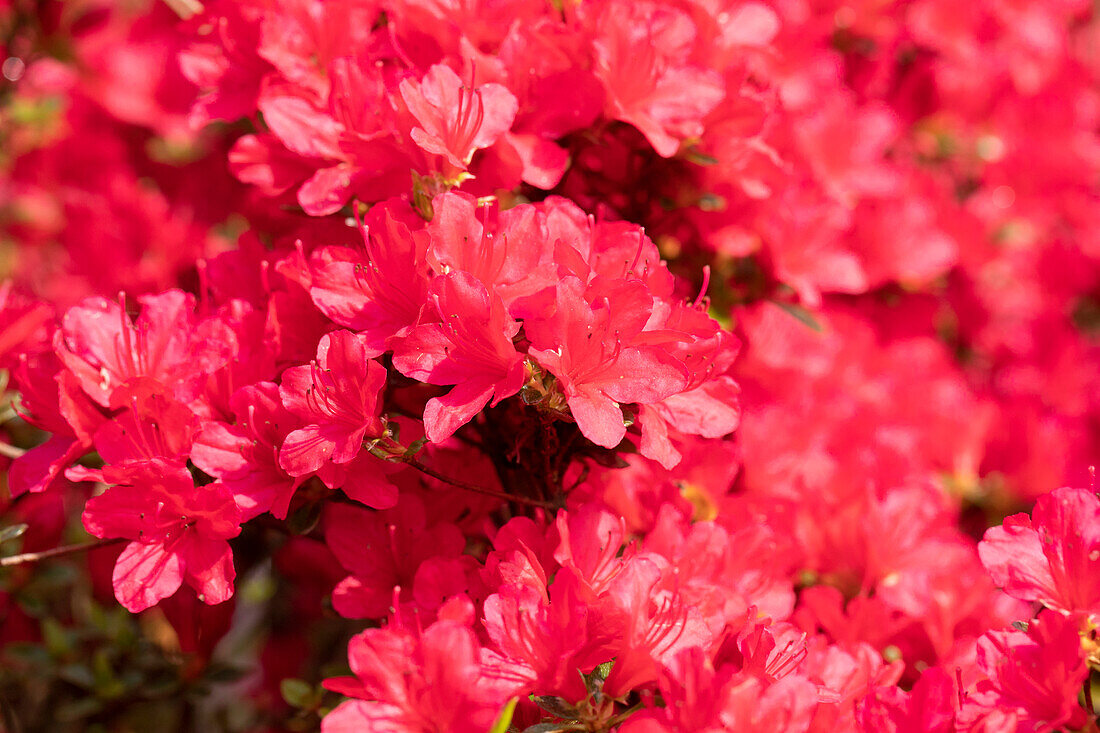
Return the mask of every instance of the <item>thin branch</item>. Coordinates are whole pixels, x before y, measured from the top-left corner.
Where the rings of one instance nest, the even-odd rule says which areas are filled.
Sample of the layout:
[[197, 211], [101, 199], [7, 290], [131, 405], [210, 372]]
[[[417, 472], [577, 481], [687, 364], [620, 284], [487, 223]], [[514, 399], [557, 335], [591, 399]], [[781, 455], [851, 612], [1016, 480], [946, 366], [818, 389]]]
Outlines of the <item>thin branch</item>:
[[165, 4], [179, 16], [183, 20], [187, 20], [200, 13], [204, 10], [202, 3], [197, 0], [165, 0]]
[[396, 459], [425, 474], [442, 482], [460, 489], [501, 499], [506, 501], [544, 508], [552, 511], [556, 508], [551, 502], [515, 495], [490, 489], [445, 476], [418, 461], [414, 456], [395, 456]]
[[18, 458], [24, 455], [28, 451], [25, 449], [16, 447], [9, 444], [0, 442], [0, 456], [2, 456], [14, 459]]
[[87, 542], [53, 548], [39, 552], [26, 553], [4, 557], [0, 557], [0, 567], [5, 567], [37, 562], [46, 559], [73, 554], [128, 541], [126, 538], [106, 538]]

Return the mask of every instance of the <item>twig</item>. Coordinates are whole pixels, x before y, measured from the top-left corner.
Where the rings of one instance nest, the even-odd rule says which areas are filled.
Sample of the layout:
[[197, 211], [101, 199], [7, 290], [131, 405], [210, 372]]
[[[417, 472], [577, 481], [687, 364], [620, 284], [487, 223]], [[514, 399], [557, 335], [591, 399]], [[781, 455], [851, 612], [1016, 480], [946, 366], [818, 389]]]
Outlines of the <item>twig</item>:
[[25, 449], [16, 447], [9, 444], [0, 442], [0, 456], [2, 456], [14, 459], [18, 458], [24, 455], [28, 451]]
[[204, 10], [202, 3], [197, 0], [165, 0], [165, 4], [179, 16], [183, 20], [187, 20], [200, 13]]
[[506, 493], [467, 483], [460, 480], [444, 476], [433, 469], [421, 463], [413, 456], [396, 456], [395, 458], [424, 474], [455, 487], [468, 491], [498, 498], [507, 501], [544, 508], [552, 511], [556, 507], [550, 502]]
[[54, 548], [38, 552], [26, 553], [4, 557], [0, 557], [0, 567], [5, 567], [37, 562], [43, 560], [85, 551], [128, 541], [126, 538], [108, 538]]

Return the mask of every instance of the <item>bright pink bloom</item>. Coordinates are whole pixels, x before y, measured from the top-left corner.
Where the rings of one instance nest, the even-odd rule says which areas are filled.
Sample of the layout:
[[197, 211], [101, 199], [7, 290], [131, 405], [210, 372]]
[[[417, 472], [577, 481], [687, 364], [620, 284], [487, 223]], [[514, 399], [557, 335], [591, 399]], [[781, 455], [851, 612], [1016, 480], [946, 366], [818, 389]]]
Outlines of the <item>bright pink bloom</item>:
[[[645, 537], [643, 550], [664, 556], [677, 570], [678, 588], [687, 605], [698, 609], [712, 631], [719, 632], [728, 624], [734, 624], [754, 607], [756, 613], [778, 619], [789, 618], [795, 599], [790, 579], [793, 569], [791, 560], [781, 552], [779, 539], [768, 524], [746, 518], [736, 526], [734, 517], [724, 517], [730, 529], [708, 521], [691, 522], [667, 503], [659, 509], [655, 524]], [[716, 472], [711, 465], [704, 464], [701, 468], [707, 475]]]
[[863, 730], [869, 733], [880, 731], [884, 733], [950, 733], [955, 730], [954, 722], [958, 696], [954, 681], [944, 670], [934, 667], [923, 672], [911, 691], [905, 691], [893, 685], [877, 688], [861, 702], [859, 709], [859, 720]]
[[419, 125], [411, 130], [411, 136], [418, 146], [431, 153], [445, 157], [449, 164], [460, 170], [466, 170], [476, 150], [489, 147], [512, 126], [518, 107], [516, 99], [506, 87], [493, 83], [477, 86], [467, 86], [450, 67], [436, 63], [418, 84], [409, 78], [401, 82], [400, 95]]
[[531, 294], [556, 283], [557, 278], [550, 261], [553, 243], [547, 228], [544, 215], [533, 205], [521, 205], [502, 211], [497, 204], [479, 205], [475, 197], [459, 192], [448, 192], [433, 199], [434, 216], [427, 229], [431, 237], [426, 259], [437, 273], [444, 274], [452, 270], [461, 270], [473, 275], [510, 305], [516, 298]]
[[528, 693], [559, 696], [573, 702], [580, 701], [586, 693], [580, 674], [607, 660], [600, 654], [608, 639], [590, 636], [590, 609], [576, 573], [562, 568], [548, 589], [537, 589], [527, 584], [507, 584], [485, 600], [483, 624], [495, 648], [484, 652], [483, 658], [487, 671], [502, 682], [513, 685], [515, 694]]
[[365, 437], [381, 437], [383, 427], [380, 417], [379, 393], [386, 381], [386, 369], [373, 359], [362, 338], [348, 331], [335, 331], [323, 337], [318, 346], [317, 360], [307, 366], [291, 367], [284, 372], [280, 389], [280, 396], [285, 407], [307, 425], [289, 433], [280, 450], [280, 464], [291, 476], [302, 476], [318, 470], [328, 461], [339, 464], [350, 462], [360, 453]]
[[559, 512], [555, 519], [555, 524], [559, 538], [559, 544], [553, 554], [554, 559], [564, 567], [574, 570], [591, 597], [597, 597], [607, 592], [613, 579], [622, 570], [624, 561], [633, 553], [629, 548], [623, 549], [626, 538], [625, 521], [619, 517], [593, 503], [583, 505], [576, 510]]
[[[332, 507], [326, 516], [326, 542], [342, 565], [351, 574], [340, 582], [333, 593], [333, 607], [342, 615], [349, 618], [380, 618], [385, 616], [397, 593], [400, 601], [426, 612], [434, 611], [443, 599], [439, 595], [451, 596], [466, 592], [467, 582], [460, 558], [466, 542], [457, 527], [447, 522], [428, 523], [423, 502], [414, 495], [405, 494], [396, 508], [378, 512], [348, 506]], [[442, 586], [435, 579], [427, 576], [433, 560], [443, 562], [449, 573], [449, 591], [442, 595], [431, 591]]]
[[33, 358], [24, 358], [14, 372], [15, 381], [19, 388], [21, 414], [29, 423], [53, 434], [45, 443], [29, 450], [12, 463], [8, 477], [9, 490], [13, 496], [46, 490], [68, 466], [90, 450], [95, 433], [105, 419], [100, 409], [82, 390], [78, 379], [63, 368], [52, 352], [46, 352]]
[[103, 407], [116, 408], [126, 406], [134, 394], [166, 393], [185, 403], [197, 397], [204, 377], [224, 364], [231, 355], [230, 347], [218, 338], [220, 330], [215, 322], [198, 320], [194, 313], [194, 297], [177, 289], [141, 298], [142, 312], [134, 324], [118, 304], [102, 298], [91, 298], [66, 312], [55, 345], [59, 356], [91, 398]]
[[309, 269], [312, 279], [310, 294], [317, 307], [336, 323], [359, 332], [371, 350], [379, 353], [389, 348], [392, 340], [405, 334], [416, 322], [426, 300], [428, 277], [425, 255], [428, 244], [428, 233], [414, 228], [413, 213], [403, 202], [389, 202], [374, 207], [363, 220], [363, 252], [342, 246], [324, 248], [312, 254]]
[[304, 478], [290, 476], [279, 464], [279, 450], [288, 433], [301, 422], [282, 405], [278, 385], [268, 382], [261, 382], [240, 388], [231, 400], [236, 420], [235, 424], [208, 422], [194, 440], [190, 456], [197, 466], [215, 478], [232, 492], [245, 520], [268, 511], [280, 519], [286, 517], [291, 499]]
[[1094, 492], [1083, 489], [1061, 488], [1039, 498], [1030, 518], [1022, 513], [1006, 518], [1002, 527], [991, 527], [978, 547], [981, 560], [997, 584], [1014, 597], [1029, 601], [1039, 601], [1050, 608], [1069, 614], [1078, 612], [1100, 616], [1100, 501]]
[[490, 728], [507, 700], [507, 694], [499, 683], [485, 676], [479, 657], [479, 645], [471, 629], [455, 620], [440, 620], [428, 627], [420, 635], [399, 627], [366, 630], [352, 639], [348, 649], [349, 662], [355, 677], [333, 678], [325, 681], [326, 688], [358, 699], [344, 702], [322, 720], [322, 733], [349, 733], [366, 730], [384, 730], [396, 733], [483, 733]]
[[124, 411], [102, 425], [97, 431], [95, 437], [96, 450], [107, 464], [118, 465], [134, 461], [145, 461], [160, 458], [170, 463], [184, 463], [193, 440], [201, 422], [194, 412], [183, 405], [157, 395], [151, 395], [143, 399], [133, 398], [130, 409]]
[[665, 664], [660, 675], [659, 686], [665, 704], [663, 708], [650, 708], [631, 717], [620, 729], [623, 733], [719, 733], [723, 731], [747, 731], [753, 733], [801, 733], [808, 730], [817, 702], [815, 686], [803, 677], [793, 674], [776, 681], [767, 680], [739, 670], [733, 665], [725, 665], [716, 669], [701, 648], [693, 647], [682, 650]]
[[605, 691], [614, 697], [625, 696], [630, 690], [657, 681], [659, 665], [670, 663], [679, 651], [692, 647], [708, 648], [714, 638], [697, 609], [687, 604], [676, 585], [677, 581], [671, 569], [663, 570], [653, 558], [640, 556], [629, 560], [611, 582], [603, 609], [608, 617], [603, 623], [615, 623], [617, 632], [608, 647], [614, 650], [615, 663], [604, 687]]
[[91, 534], [101, 538], [121, 537], [131, 540], [117, 560], [113, 577], [115, 594], [120, 603], [132, 612], [140, 611], [175, 593], [185, 580], [207, 604], [221, 603], [232, 596], [235, 574], [228, 539], [239, 534], [240, 515], [231, 493], [218, 483], [196, 488], [186, 467], [155, 459], [119, 468], [105, 467], [104, 479], [117, 485], [88, 501], [83, 516], [84, 525]]
[[623, 438], [626, 431], [620, 404], [656, 402], [682, 390], [687, 383], [683, 368], [662, 349], [654, 345], [669, 340], [669, 335], [643, 332], [652, 307], [652, 297], [640, 282], [628, 282], [605, 293], [596, 291], [596, 302], [589, 303], [583, 282], [572, 276], [563, 279], [556, 289], [554, 302], [548, 306], [548, 312], [525, 320], [525, 331], [531, 342], [530, 355], [559, 379], [573, 417], [583, 434], [598, 445], [613, 449]]
[[691, 57], [696, 34], [695, 25], [687, 14], [670, 6], [647, 1], [610, 0], [594, 4], [595, 10], [585, 9], [590, 15], [590, 27], [597, 33], [593, 43], [596, 58], [595, 69], [607, 92], [605, 111], [606, 116], [635, 125], [661, 157], [670, 157], [676, 154], [682, 140], [703, 135], [703, 119], [724, 97], [724, 85], [721, 76], [712, 70], [693, 64]]
[[21, 296], [14, 291], [11, 281], [4, 281], [0, 286], [0, 363], [10, 364], [18, 352], [40, 347], [48, 343], [49, 333], [44, 327], [51, 317], [51, 307], [44, 302], [36, 302]]
[[[297, 179], [306, 178], [297, 193], [298, 202], [309, 215], [317, 216], [335, 213], [354, 195], [365, 200], [382, 200], [408, 183], [408, 170], [416, 165], [398, 139], [391, 92], [380, 68], [368, 58], [341, 57], [333, 60], [316, 92], [270, 75], [261, 97], [259, 108], [275, 137], [300, 158]], [[278, 146], [267, 143], [265, 135], [252, 144], [255, 170], [248, 172], [260, 183], [270, 183], [296, 172], [283, 161]]]
[[958, 718], [958, 730], [971, 731], [1012, 730], [1045, 733], [1061, 728], [1079, 730], [1087, 723], [1085, 711], [1078, 703], [1078, 693], [1088, 674], [1088, 666], [1082, 648], [1077, 623], [1058, 614], [1047, 612], [1028, 624], [1028, 631], [991, 631], [978, 640], [977, 666], [985, 676], [966, 697]]
[[739, 343], [702, 310], [702, 294], [693, 306], [673, 303], [661, 328], [667, 331], [675, 331], [679, 338], [670, 340], [665, 349], [681, 362], [690, 379], [683, 391], [651, 405], [642, 406], [639, 419], [642, 434], [639, 449], [642, 454], [660, 462], [665, 468], [673, 468], [682, 456], [670, 441], [670, 430], [714, 439], [732, 433], [741, 422], [740, 387], [733, 378], [724, 374], [731, 366], [739, 350]]
[[512, 344], [521, 324], [509, 317], [499, 296], [488, 292], [483, 284], [469, 273], [454, 272], [432, 280], [427, 299], [433, 311], [432, 321], [418, 326], [394, 348], [393, 364], [399, 371], [409, 377], [431, 384], [456, 385], [447, 395], [429, 400], [424, 411], [425, 432], [432, 442], [442, 442], [474, 417], [487, 404], [494, 407], [503, 399], [518, 393], [526, 378], [524, 359]]
[[233, 121], [250, 115], [256, 107], [262, 78], [271, 68], [257, 53], [261, 21], [263, 16], [261, 3], [231, 1], [224, 2], [216, 1], [205, 4], [203, 13], [197, 20], [197, 24], [209, 24], [214, 27], [209, 40], [201, 37], [179, 54], [180, 69], [185, 76], [203, 91], [191, 108], [190, 119], [193, 126], [200, 127], [213, 120]]

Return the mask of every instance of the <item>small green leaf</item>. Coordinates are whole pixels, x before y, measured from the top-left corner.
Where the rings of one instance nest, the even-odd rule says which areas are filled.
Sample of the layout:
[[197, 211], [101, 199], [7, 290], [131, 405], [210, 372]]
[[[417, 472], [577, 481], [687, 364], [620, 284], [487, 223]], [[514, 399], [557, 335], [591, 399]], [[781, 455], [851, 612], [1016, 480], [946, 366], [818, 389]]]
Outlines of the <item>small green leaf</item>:
[[47, 650], [41, 644], [28, 642], [14, 642], [6, 646], [3, 652], [5, 659], [18, 665], [38, 668], [52, 666], [52, 660]]
[[512, 698], [504, 707], [488, 733], [505, 733], [511, 724], [518, 698]]
[[570, 720], [576, 719], [580, 716], [576, 708], [563, 698], [551, 696], [532, 696], [532, 701], [536, 703], [540, 708], [549, 713], [558, 717]]
[[289, 678], [281, 680], [280, 689], [283, 698], [287, 703], [293, 707], [298, 708], [306, 707], [310, 703], [313, 696], [314, 689], [311, 685], [303, 680], [294, 678]]
[[82, 664], [71, 664], [60, 667], [57, 674], [59, 678], [69, 683], [86, 690], [91, 690], [95, 688], [96, 684], [95, 678], [91, 670], [86, 666]]
[[41, 623], [40, 627], [45, 645], [48, 650], [53, 657], [58, 658], [66, 656], [72, 648], [72, 641], [68, 632], [54, 618], [45, 618]]
[[21, 610], [29, 616], [36, 618], [43, 618], [48, 616], [49, 612], [49, 608], [43, 599], [36, 595], [24, 592], [15, 597]]
[[820, 333], [824, 330], [822, 326], [816, 319], [810, 311], [798, 304], [775, 300], [770, 301], [813, 330]]
[[428, 439], [425, 437], [415, 441], [409, 445], [404, 454], [407, 457], [411, 457], [416, 455], [427, 443]]
[[231, 667], [227, 665], [211, 664], [207, 669], [206, 674], [201, 677], [210, 682], [234, 682], [244, 677], [249, 671], [238, 667]]
[[6, 542], [17, 538], [21, 536], [28, 530], [28, 524], [16, 524], [0, 529], [0, 543]]
[[703, 166], [711, 166], [716, 164], [720, 161], [718, 159], [695, 148], [690, 148], [686, 154], [686, 158], [691, 162]]
[[106, 684], [114, 680], [115, 674], [106, 649], [101, 648], [95, 651], [92, 661], [92, 667], [98, 684]]

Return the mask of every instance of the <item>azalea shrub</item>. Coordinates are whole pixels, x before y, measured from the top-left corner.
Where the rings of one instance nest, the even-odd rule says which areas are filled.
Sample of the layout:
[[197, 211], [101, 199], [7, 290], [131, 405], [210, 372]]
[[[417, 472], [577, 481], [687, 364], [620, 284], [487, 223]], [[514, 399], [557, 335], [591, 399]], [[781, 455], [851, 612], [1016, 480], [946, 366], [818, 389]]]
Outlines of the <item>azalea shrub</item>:
[[1100, 16], [1085, 0], [0, 0], [0, 730], [549, 733], [1096, 731], [1100, 697], [1100, 504], [1091, 467], [1100, 455]]

